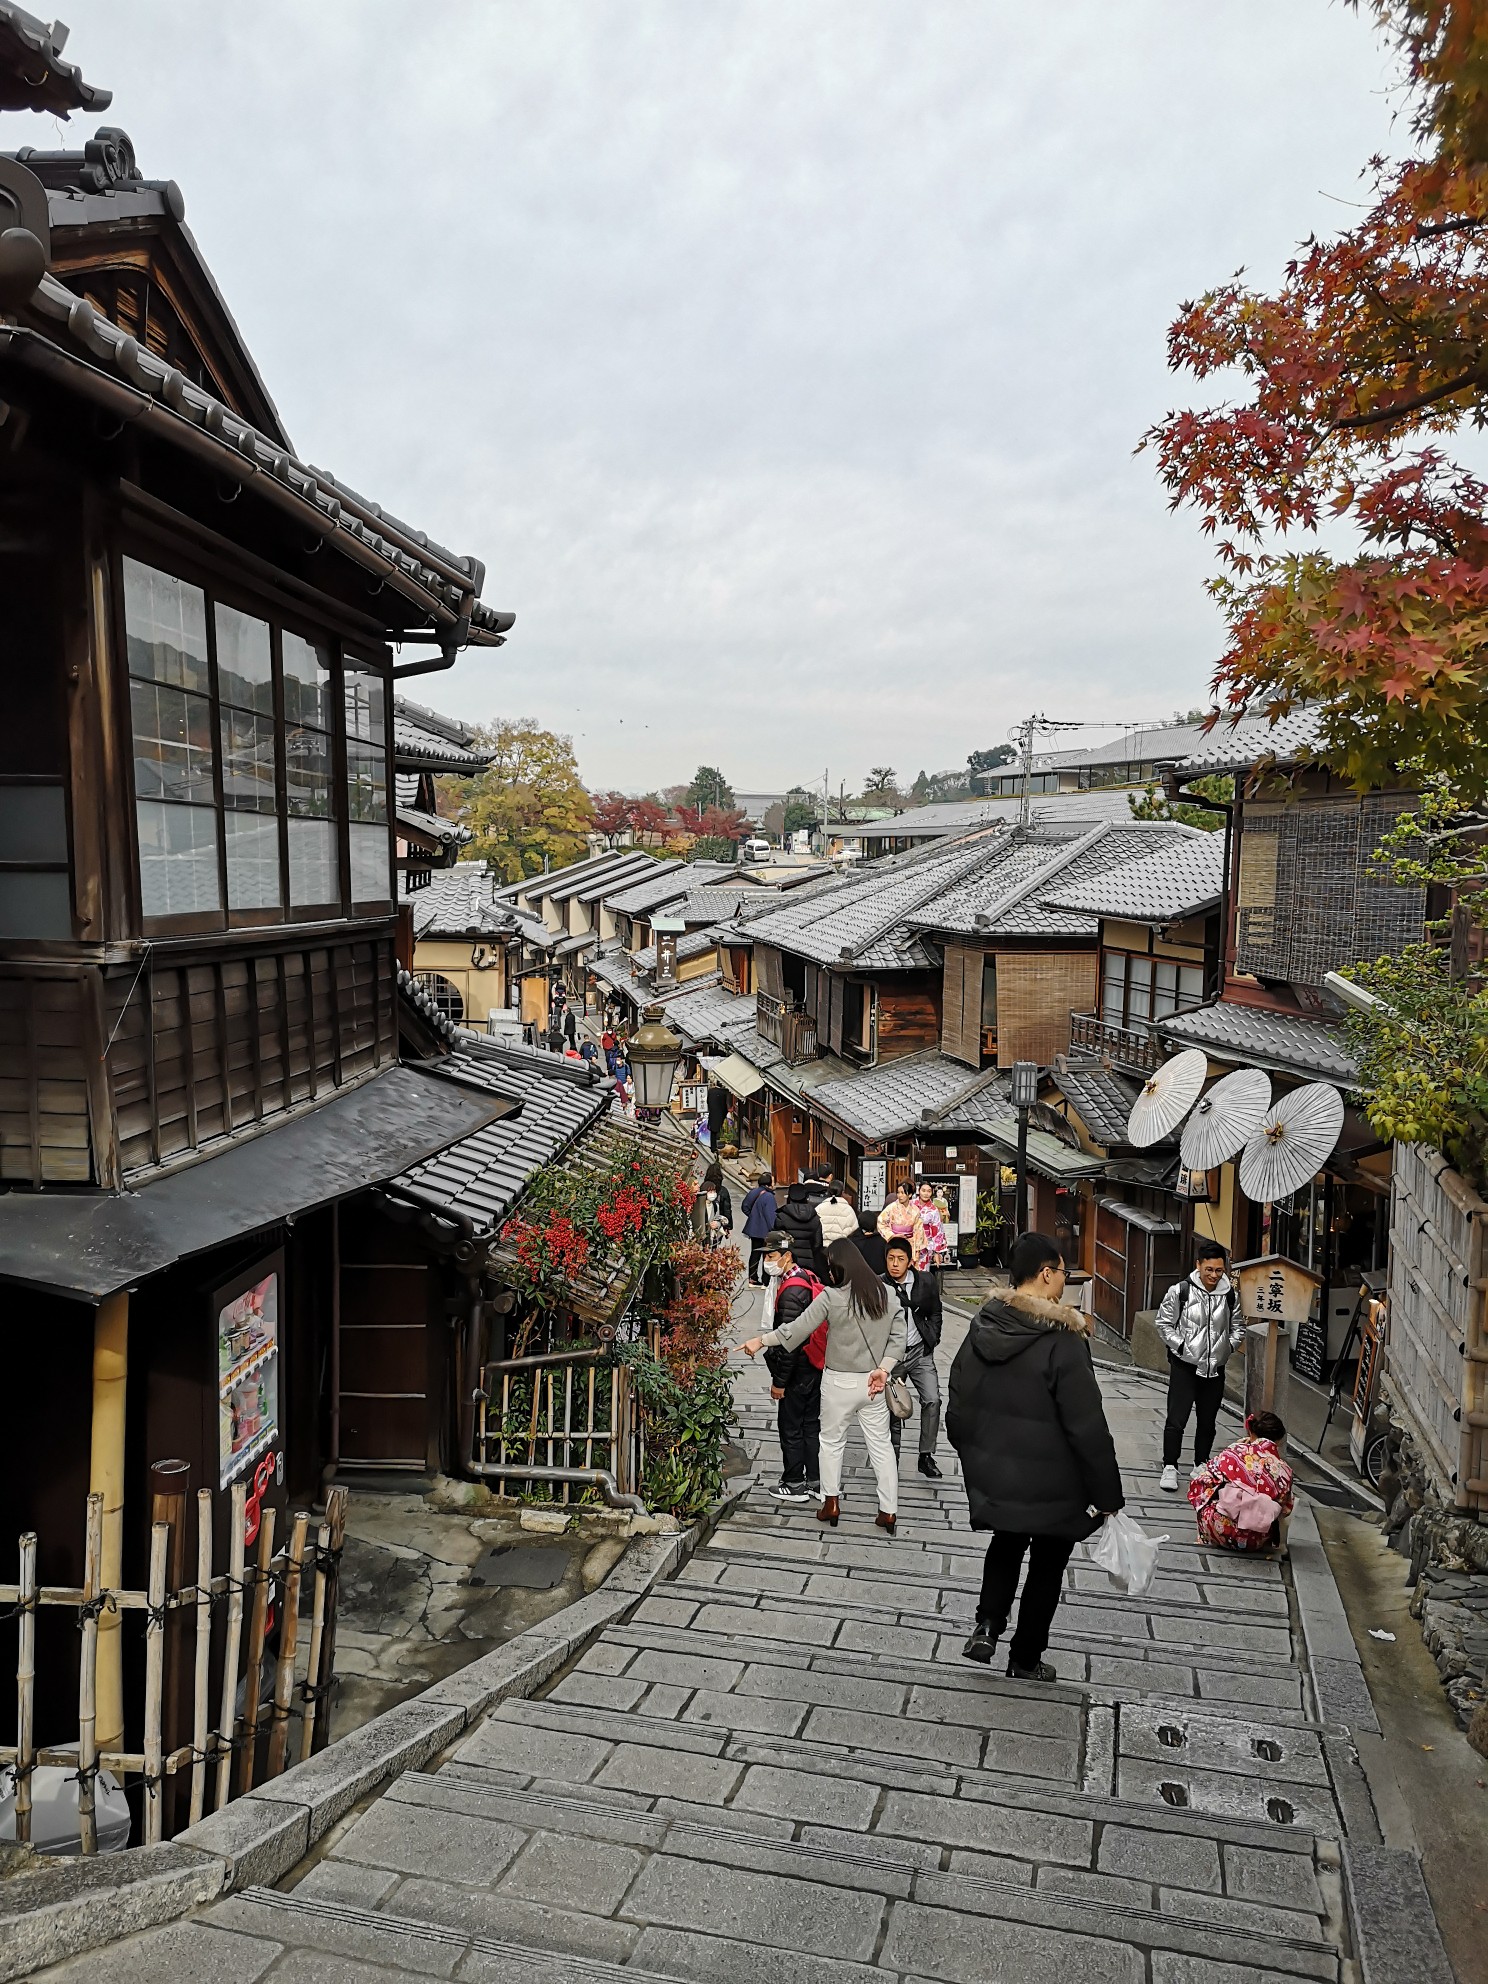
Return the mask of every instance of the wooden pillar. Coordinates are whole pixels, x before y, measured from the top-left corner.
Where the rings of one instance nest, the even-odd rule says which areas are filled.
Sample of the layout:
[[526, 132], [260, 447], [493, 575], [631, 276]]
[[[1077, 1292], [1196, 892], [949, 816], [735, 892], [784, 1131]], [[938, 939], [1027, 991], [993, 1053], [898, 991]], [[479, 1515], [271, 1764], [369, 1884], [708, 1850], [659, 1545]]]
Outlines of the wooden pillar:
[[[98, 1584], [102, 1590], [118, 1590], [122, 1577], [125, 1424], [128, 1360], [128, 1292], [108, 1296], [99, 1303], [95, 1318], [90, 1474], [90, 1493], [102, 1496], [102, 1536]], [[98, 1620], [97, 1653], [96, 1737], [98, 1750], [122, 1750], [124, 1728], [119, 1610], [105, 1607]]]

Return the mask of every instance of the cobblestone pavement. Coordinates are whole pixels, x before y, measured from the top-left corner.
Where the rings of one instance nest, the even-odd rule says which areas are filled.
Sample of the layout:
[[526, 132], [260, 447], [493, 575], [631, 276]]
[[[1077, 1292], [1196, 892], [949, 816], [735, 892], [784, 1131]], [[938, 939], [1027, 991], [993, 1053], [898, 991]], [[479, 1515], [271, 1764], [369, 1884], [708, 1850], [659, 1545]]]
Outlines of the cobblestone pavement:
[[[434, 1769], [406, 1774], [275, 1890], [251, 1889], [177, 1924], [48, 1973], [69, 1983], [191, 1978], [201, 1984], [422, 1977], [506, 1980], [690, 1979], [724, 1984], [1232, 1984], [1356, 1978], [1344, 1932], [1341, 1844], [1379, 1841], [1346, 1736], [1317, 1719], [1289, 1568], [1199, 1550], [1186, 1504], [1156, 1492], [1159, 1393], [1134, 1375], [1100, 1370], [1135, 1515], [1170, 1538], [1153, 1592], [1129, 1602], [1076, 1556], [1051, 1646], [1058, 1684], [1017, 1683], [962, 1659], [981, 1565], [952, 1454], [942, 1483], [923, 1480], [907, 1447], [900, 1536], [890, 1540], [872, 1526], [876, 1498], [859, 1445], [837, 1531], [752, 1494], [676, 1579], [594, 1643], [535, 1700], [503, 1702]], [[745, 1443], [767, 1480], [778, 1461], [763, 1373], [740, 1379]]]

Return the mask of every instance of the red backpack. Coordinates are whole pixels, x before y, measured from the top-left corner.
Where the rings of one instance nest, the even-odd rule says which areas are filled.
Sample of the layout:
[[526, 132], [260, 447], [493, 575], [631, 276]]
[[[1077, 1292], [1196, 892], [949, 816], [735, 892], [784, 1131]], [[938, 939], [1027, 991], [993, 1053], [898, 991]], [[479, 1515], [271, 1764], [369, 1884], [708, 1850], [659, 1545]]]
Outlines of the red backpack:
[[[823, 1291], [823, 1285], [812, 1271], [795, 1265], [790, 1274], [781, 1280], [777, 1295], [789, 1287], [801, 1287], [809, 1290], [811, 1299], [815, 1300]], [[823, 1320], [802, 1347], [808, 1360], [819, 1371], [824, 1369], [828, 1323]]]

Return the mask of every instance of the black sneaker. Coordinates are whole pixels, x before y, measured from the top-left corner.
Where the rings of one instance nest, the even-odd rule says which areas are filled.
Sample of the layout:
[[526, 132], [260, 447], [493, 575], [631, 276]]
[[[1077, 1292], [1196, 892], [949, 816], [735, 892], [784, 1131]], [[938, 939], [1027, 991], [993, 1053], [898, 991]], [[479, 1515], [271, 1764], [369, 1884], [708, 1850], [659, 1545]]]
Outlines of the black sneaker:
[[809, 1506], [819, 1498], [810, 1492], [804, 1483], [795, 1483], [782, 1483], [767, 1490], [768, 1498], [779, 1504], [789, 1506]]
[[978, 1620], [970, 1637], [961, 1649], [964, 1657], [982, 1664], [990, 1665], [996, 1649], [998, 1633], [990, 1621]]
[[943, 1479], [943, 1473], [932, 1455], [923, 1455], [919, 1458], [918, 1465], [919, 1471], [928, 1478], [935, 1479]]
[[1037, 1681], [1043, 1683], [1052, 1683], [1058, 1679], [1057, 1672], [1052, 1666], [1042, 1661], [1037, 1662], [1033, 1667], [1022, 1667], [1016, 1664], [1010, 1658], [1006, 1671], [1007, 1677], [1025, 1681]]

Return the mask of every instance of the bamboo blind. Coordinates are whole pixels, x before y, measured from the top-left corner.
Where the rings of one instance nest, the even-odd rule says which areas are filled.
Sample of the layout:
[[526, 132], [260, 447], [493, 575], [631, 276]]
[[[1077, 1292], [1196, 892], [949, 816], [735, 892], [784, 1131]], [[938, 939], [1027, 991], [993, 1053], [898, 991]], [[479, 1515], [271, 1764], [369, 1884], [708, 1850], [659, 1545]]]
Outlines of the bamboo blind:
[[998, 1066], [1006, 1068], [1018, 1061], [1033, 1061], [1045, 1067], [1070, 1046], [1071, 1014], [1091, 1012], [1096, 996], [1098, 959], [1094, 952], [1063, 953], [999, 952], [997, 956], [998, 1016]]

